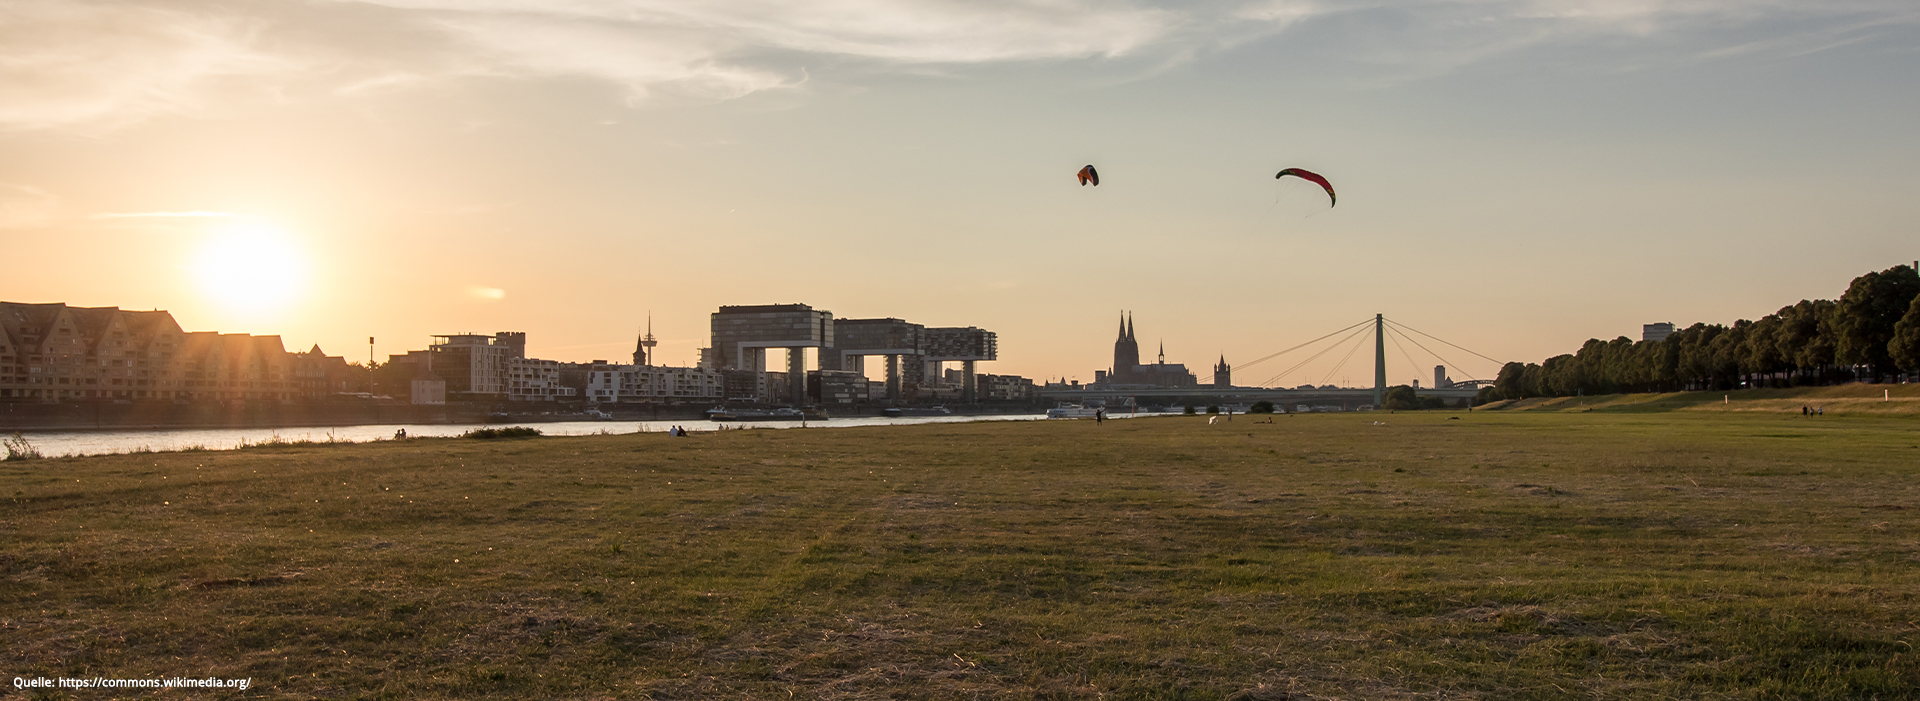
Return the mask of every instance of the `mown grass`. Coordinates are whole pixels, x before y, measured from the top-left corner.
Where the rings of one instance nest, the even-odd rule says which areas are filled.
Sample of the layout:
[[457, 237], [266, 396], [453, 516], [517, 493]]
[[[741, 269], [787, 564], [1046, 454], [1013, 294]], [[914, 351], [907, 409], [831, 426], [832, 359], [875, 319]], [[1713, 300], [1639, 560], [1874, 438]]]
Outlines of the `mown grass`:
[[251, 676], [255, 689], [221, 695], [280, 698], [1087, 698], [1913, 698], [1920, 681], [1913, 644], [1920, 624], [1920, 532], [1914, 521], [1920, 435], [1912, 418], [1675, 414], [1435, 413], [1307, 415], [1207, 426], [1203, 417], [727, 432], [678, 438], [655, 434], [480, 441], [441, 439], [0, 462], [0, 627], [8, 676]]
[[1800, 414], [1803, 408], [1821, 408], [1829, 414], [1920, 415], [1920, 384], [1883, 384], [1852, 383], [1841, 385], [1751, 389], [1534, 398], [1490, 403], [1483, 410], [1506, 411], [1615, 412], [1660, 412], [1683, 411]]

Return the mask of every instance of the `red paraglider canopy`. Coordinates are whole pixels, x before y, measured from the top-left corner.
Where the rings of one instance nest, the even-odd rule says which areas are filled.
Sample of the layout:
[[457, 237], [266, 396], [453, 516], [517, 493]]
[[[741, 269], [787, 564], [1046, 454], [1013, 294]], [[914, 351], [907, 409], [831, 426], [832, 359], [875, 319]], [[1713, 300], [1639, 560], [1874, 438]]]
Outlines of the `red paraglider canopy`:
[[1290, 175], [1304, 179], [1322, 186], [1330, 197], [1330, 207], [1337, 203], [1334, 189], [1326, 178], [1315, 173], [1299, 168], [1286, 168], [1276, 174], [1276, 179]]
[[1084, 186], [1090, 183], [1095, 186], [1099, 186], [1099, 177], [1093, 165], [1089, 164], [1078, 171], [1077, 176], [1081, 185]]

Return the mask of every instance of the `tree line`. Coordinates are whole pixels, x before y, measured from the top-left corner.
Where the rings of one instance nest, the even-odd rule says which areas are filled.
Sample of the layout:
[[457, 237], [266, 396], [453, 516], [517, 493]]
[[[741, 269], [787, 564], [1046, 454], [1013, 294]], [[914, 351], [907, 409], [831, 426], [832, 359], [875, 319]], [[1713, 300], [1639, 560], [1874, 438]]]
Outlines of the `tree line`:
[[1898, 379], [1901, 373], [1920, 374], [1920, 272], [1906, 264], [1856, 277], [1839, 300], [1803, 300], [1757, 320], [1739, 320], [1730, 325], [1697, 323], [1658, 341], [1634, 341], [1624, 336], [1608, 341], [1590, 339], [1575, 353], [1556, 356], [1539, 363], [1506, 363], [1491, 386], [1482, 387], [1477, 401], [1578, 395], [1817, 385]]

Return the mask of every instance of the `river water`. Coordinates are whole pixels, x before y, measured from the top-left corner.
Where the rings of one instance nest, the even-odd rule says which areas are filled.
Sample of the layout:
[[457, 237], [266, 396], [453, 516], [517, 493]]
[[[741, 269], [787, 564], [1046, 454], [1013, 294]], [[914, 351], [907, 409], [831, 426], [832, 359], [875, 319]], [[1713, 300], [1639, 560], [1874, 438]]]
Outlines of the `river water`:
[[[335, 427], [137, 430], [24, 431], [21, 436], [36, 450], [48, 457], [194, 449], [224, 450], [277, 441], [362, 442], [393, 438], [403, 428], [409, 437], [453, 437], [482, 426], [467, 424], [385, 424]], [[820, 428], [988, 421], [1045, 420], [1044, 414], [917, 417], [865, 417], [835, 418], [824, 421], [757, 421], [753, 422], [671, 421], [594, 421], [491, 424], [483, 427], [528, 426], [539, 430], [545, 435], [583, 435], [664, 432], [676, 424], [691, 432], [730, 429], [790, 429], [804, 426]]]

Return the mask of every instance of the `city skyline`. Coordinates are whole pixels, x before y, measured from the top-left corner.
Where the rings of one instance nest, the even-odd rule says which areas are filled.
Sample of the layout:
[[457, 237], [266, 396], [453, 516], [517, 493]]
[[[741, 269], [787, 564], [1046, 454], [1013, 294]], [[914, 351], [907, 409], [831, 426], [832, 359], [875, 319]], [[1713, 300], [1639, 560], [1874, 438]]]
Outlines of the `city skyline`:
[[[691, 365], [707, 339], [706, 315], [721, 305], [807, 303], [843, 318], [889, 317], [996, 331], [1002, 354], [980, 372], [1087, 381], [1109, 361], [1112, 315], [1126, 308], [1151, 321], [1171, 360], [1204, 369], [1222, 354], [1234, 366], [1380, 313], [1503, 360], [1540, 361], [1592, 337], [1637, 336], [1642, 323], [1732, 323], [1808, 298], [1834, 298], [1852, 276], [1912, 260], [1913, 114], [1920, 113], [1920, 11], [1898, 2], [1519, 2], [897, 3], [810, 4], [404, 0], [234, 7], [194, 0], [125, 4], [29, 0], [0, 9], [8, 61], [0, 76], [0, 233], [13, 259], [0, 299], [171, 311], [185, 329], [271, 335], [363, 362], [369, 335], [381, 360], [445, 333], [527, 331], [530, 354], [566, 361], [626, 358], [651, 310], [660, 364]], [[1340, 187], [1337, 208], [1310, 186], [1272, 179], [1283, 167], [1309, 167]], [[1073, 173], [1092, 162], [1102, 184], [1081, 188]]]

